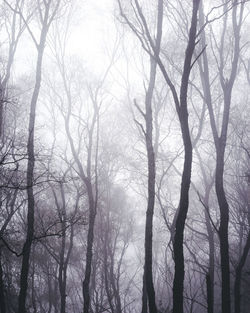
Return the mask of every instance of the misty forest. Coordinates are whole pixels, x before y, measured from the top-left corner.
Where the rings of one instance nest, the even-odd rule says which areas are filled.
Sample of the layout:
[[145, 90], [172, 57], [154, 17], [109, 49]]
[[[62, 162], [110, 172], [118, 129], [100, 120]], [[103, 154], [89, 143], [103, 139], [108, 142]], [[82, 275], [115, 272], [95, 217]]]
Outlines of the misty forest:
[[55, 0], [0, 0], [0, 313], [250, 313], [250, 16], [250, 1], [246, 0]]

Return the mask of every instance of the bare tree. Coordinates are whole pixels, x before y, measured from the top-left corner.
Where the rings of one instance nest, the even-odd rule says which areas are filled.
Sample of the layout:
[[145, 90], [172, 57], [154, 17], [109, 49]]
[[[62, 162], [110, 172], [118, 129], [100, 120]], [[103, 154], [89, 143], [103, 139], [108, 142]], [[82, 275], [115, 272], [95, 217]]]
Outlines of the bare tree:
[[37, 51], [36, 78], [30, 105], [30, 111], [27, 150], [28, 160], [27, 170], [27, 189], [28, 201], [27, 224], [27, 234], [22, 253], [22, 265], [20, 281], [20, 287], [18, 311], [19, 313], [23, 313], [26, 311], [25, 307], [28, 285], [29, 262], [34, 232], [34, 220], [35, 202], [33, 189], [34, 179], [35, 154], [34, 151], [34, 133], [36, 114], [36, 108], [41, 84], [42, 72], [42, 64], [46, 40], [49, 28], [58, 10], [60, 4], [60, 0], [54, 1], [51, 0], [47, 2], [38, 3], [34, 10], [38, 12], [39, 17], [39, 21], [41, 25], [41, 30], [39, 39], [37, 40], [31, 28], [28, 23], [30, 17], [25, 17], [24, 14], [23, 8], [20, 7], [18, 2], [16, 8], [12, 8], [10, 4], [6, 1], [5, 2], [14, 12], [20, 16], [28, 31], [36, 47]]
[[[153, 230], [153, 220], [155, 200], [155, 177], [156, 173], [155, 166], [155, 156], [153, 138], [153, 122], [152, 103], [156, 77], [156, 70], [157, 64], [154, 57], [150, 56], [150, 73], [149, 82], [145, 97], [145, 114], [140, 108], [135, 99], [134, 103], [137, 108], [145, 120], [146, 128], [142, 127], [145, 138], [145, 143], [147, 152], [148, 174], [148, 184], [147, 207], [146, 215], [145, 234], [145, 259], [143, 279], [143, 286], [142, 313], [147, 313], [147, 306], [149, 306], [149, 312], [157, 312], [157, 309], [155, 301], [155, 294], [153, 281], [152, 262], [152, 252]], [[159, 27], [156, 35], [155, 52], [158, 57], [160, 50], [160, 46], [162, 33]], [[161, 23], [161, 10], [159, 9], [158, 21]], [[139, 125], [141, 124], [137, 121], [136, 121]]]
[[[229, 253], [228, 231], [229, 217], [229, 208], [225, 193], [223, 176], [224, 174], [224, 162], [230, 112], [232, 93], [233, 88], [237, 73], [238, 64], [240, 49], [240, 33], [243, 19], [244, 1], [239, 4], [236, 1], [231, 11], [232, 15], [232, 19], [234, 42], [233, 54], [232, 58], [231, 67], [228, 78], [225, 75], [225, 68], [226, 64], [225, 53], [225, 35], [229, 14], [229, 4], [227, 1], [223, 6], [223, 27], [220, 42], [220, 46], [218, 48], [219, 59], [217, 60], [220, 82], [223, 93], [223, 97], [224, 105], [221, 126], [216, 125], [215, 111], [213, 107], [212, 96], [210, 88], [210, 81], [209, 66], [207, 53], [205, 50], [202, 56], [203, 66], [200, 65], [200, 72], [203, 89], [209, 113], [211, 126], [216, 152], [216, 165], [215, 184], [217, 197], [220, 210], [220, 223], [219, 232], [221, 256], [222, 290], [222, 313], [230, 313], [231, 309], [230, 298], [230, 276]], [[205, 47], [206, 43], [206, 35], [205, 37], [204, 27], [201, 36], [202, 47]], [[205, 25], [203, 13], [200, 13], [201, 24]]]
[[[189, 197], [189, 190], [191, 178], [192, 156], [192, 146], [189, 128], [188, 118], [187, 97], [189, 77], [193, 65], [192, 58], [196, 43], [197, 14], [199, 5], [199, 0], [193, 0], [193, 6], [191, 23], [182, 74], [180, 92], [179, 98], [176, 89], [168, 74], [161, 57], [157, 54], [156, 45], [152, 36], [150, 33], [148, 24], [140, 6], [138, 1], [135, 0], [136, 15], [142, 29], [137, 29], [125, 14], [119, 1], [120, 10], [122, 16], [141, 42], [144, 48], [156, 61], [162, 73], [165, 80], [171, 91], [174, 101], [180, 124], [185, 154], [184, 166], [182, 176], [179, 207], [176, 216], [176, 222], [174, 226], [174, 240], [173, 244], [174, 250], [175, 272], [173, 288], [173, 313], [179, 313], [183, 312], [183, 292], [184, 270], [183, 240], [185, 223], [188, 209]], [[163, 11], [163, 0], [158, 0], [158, 15], [157, 32], [158, 34], [162, 32]], [[144, 37], [140, 36], [144, 33]]]

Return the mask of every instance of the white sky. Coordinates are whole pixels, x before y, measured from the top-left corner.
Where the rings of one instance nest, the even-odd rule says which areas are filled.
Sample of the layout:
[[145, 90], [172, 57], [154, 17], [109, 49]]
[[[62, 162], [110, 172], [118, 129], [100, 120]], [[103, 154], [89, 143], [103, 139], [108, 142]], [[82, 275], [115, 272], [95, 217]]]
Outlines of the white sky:
[[107, 49], [112, 50], [112, 45], [116, 38], [116, 30], [114, 12], [114, 0], [92, 1], [84, 1], [81, 5], [81, 9], [79, 21], [75, 27], [71, 37], [70, 48], [72, 52], [75, 51], [78, 55], [82, 57], [84, 61], [88, 63], [90, 67], [93, 71], [99, 71], [100, 68], [104, 68], [106, 64], [105, 63], [108, 62], [107, 57], [104, 63], [105, 55], [107, 55]]

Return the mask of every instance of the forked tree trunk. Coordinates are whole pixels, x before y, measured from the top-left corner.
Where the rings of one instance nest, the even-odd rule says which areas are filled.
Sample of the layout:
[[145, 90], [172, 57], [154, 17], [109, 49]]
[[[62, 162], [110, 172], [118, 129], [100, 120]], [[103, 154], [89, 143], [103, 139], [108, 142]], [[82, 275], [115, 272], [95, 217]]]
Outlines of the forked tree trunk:
[[[222, 313], [231, 313], [230, 280], [229, 245], [228, 238], [229, 212], [229, 208], [226, 196], [223, 182], [224, 168], [224, 159], [227, 140], [227, 135], [231, 103], [231, 98], [233, 86], [236, 78], [237, 72], [240, 48], [240, 33], [243, 16], [244, 5], [244, 1], [238, 4], [236, 2], [232, 9], [232, 21], [234, 37], [234, 42], [231, 72], [229, 74], [229, 78], [225, 78], [223, 69], [224, 67], [224, 46], [225, 36], [228, 14], [227, 8], [228, 3], [226, 2], [224, 6], [224, 11], [223, 18], [224, 18], [222, 35], [221, 37], [219, 73], [221, 86], [223, 91], [224, 101], [223, 115], [222, 120], [220, 134], [219, 133], [219, 126], [216, 126], [215, 115], [212, 105], [212, 99], [210, 87], [208, 60], [206, 50], [203, 54], [203, 62], [204, 70], [200, 71], [201, 75], [205, 98], [207, 103], [210, 118], [210, 122], [216, 150], [216, 158], [215, 183], [216, 193], [220, 211], [220, 225], [219, 229], [220, 249], [221, 265], [222, 287]], [[206, 40], [204, 30], [201, 34], [202, 42], [203, 46], [205, 46]], [[203, 11], [200, 16], [204, 23]], [[239, 16], [237, 12], [238, 5], [240, 7]]]

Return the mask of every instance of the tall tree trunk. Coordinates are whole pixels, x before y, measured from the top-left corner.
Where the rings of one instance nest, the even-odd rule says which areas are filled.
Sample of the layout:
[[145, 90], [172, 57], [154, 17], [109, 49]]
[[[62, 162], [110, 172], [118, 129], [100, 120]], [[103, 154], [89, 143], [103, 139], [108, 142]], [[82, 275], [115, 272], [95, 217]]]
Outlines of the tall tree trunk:
[[[216, 193], [219, 205], [220, 211], [220, 221], [219, 234], [220, 244], [221, 264], [222, 286], [222, 313], [230, 313], [230, 275], [229, 252], [228, 232], [229, 216], [229, 209], [225, 194], [223, 183], [224, 163], [224, 156], [225, 146], [219, 144], [219, 147], [217, 148], [216, 169], [215, 185], [216, 189]], [[218, 141], [221, 142], [221, 140]]]
[[155, 293], [153, 280], [152, 261], [153, 230], [153, 222], [155, 199], [155, 177], [156, 173], [155, 164], [155, 158], [153, 138], [153, 121], [152, 106], [154, 87], [155, 87], [157, 63], [155, 57], [159, 57], [162, 34], [163, 3], [161, 0], [158, 3], [158, 8], [157, 31], [154, 54], [154, 57], [150, 56], [150, 72], [149, 83], [145, 98], [145, 112], [144, 116], [146, 125], [145, 137], [147, 154], [148, 180], [148, 193], [146, 217], [145, 230], [145, 259], [143, 279], [142, 302], [142, 313], [147, 313], [147, 302], [150, 313], [157, 313], [157, 308], [155, 300]]
[[[232, 9], [232, 21], [234, 36], [234, 45], [231, 71], [229, 74], [229, 78], [225, 78], [224, 73], [224, 44], [228, 12], [227, 1], [224, 6], [223, 23], [223, 28], [221, 38], [221, 44], [219, 52], [220, 58], [219, 71], [220, 81], [224, 97], [224, 104], [222, 121], [220, 135], [216, 124], [214, 111], [212, 105], [212, 100], [210, 86], [208, 60], [206, 50], [203, 54], [204, 71], [200, 70], [204, 94], [207, 104], [210, 118], [210, 122], [216, 150], [216, 159], [215, 182], [216, 193], [220, 211], [220, 219], [219, 236], [220, 244], [221, 264], [222, 286], [222, 313], [230, 313], [231, 309], [230, 292], [230, 274], [229, 251], [228, 235], [229, 215], [229, 208], [225, 193], [223, 182], [224, 168], [224, 158], [227, 139], [227, 135], [230, 111], [232, 90], [236, 78], [237, 72], [240, 49], [240, 33], [243, 15], [244, 6], [244, 2], [234, 5]], [[204, 30], [201, 35], [202, 41], [202, 45], [205, 47], [206, 40]], [[204, 24], [204, 15], [201, 11], [200, 17]], [[239, 15], [237, 15], [237, 8], [240, 7]]]
[[27, 151], [28, 158], [27, 173], [27, 191], [28, 201], [27, 224], [27, 231], [26, 240], [23, 247], [22, 254], [23, 254], [22, 263], [20, 282], [20, 291], [18, 301], [18, 313], [26, 313], [25, 306], [28, 285], [29, 263], [31, 248], [34, 232], [34, 215], [35, 203], [33, 190], [34, 178], [35, 155], [34, 150], [34, 133], [36, 114], [36, 109], [38, 97], [40, 89], [41, 82], [42, 62], [44, 51], [47, 32], [47, 27], [43, 27], [41, 34], [40, 43], [38, 47], [38, 53], [36, 69], [36, 77], [34, 90], [32, 96], [30, 107], [29, 124], [28, 138]]
[[147, 153], [148, 171], [148, 199], [146, 216], [145, 235], [145, 253], [144, 276], [145, 280], [143, 280], [146, 289], [147, 297], [149, 308], [149, 313], [156, 313], [157, 311], [155, 300], [155, 294], [153, 282], [152, 263], [152, 251], [153, 229], [153, 221], [155, 198], [155, 157], [154, 152], [152, 135], [153, 131], [152, 118], [152, 104], [153, 92], [155, 83], [156, 71], [156, 63], [151, 57], [150, 64], [150, 80], [148, 89], [146, 95], [145, 103], [146, 111], [145, 117], [146, 125], [146, 131], [145, 136]]
[[[185, 223], [188, 209], [189, 191], [191, 176], [192, 154], [192, 146], [189, 129], [187, 103], [187, 94], [189, 77], [192, 66], [192, 58], [196, 42], [197, 14], [200, 0], [193, 0], [192, 16], [187, 48], [186, 49], [184, 65], [182, 76], [180, 92], [179, 98], [175, 86], [172, 82], [162, 61], [158, 49], [160, 49], [150, 33], [146, 19], [139, 4], [138, 0], [135, 0], [136, 11], [136, 17], [143, 29], [144, 33], [143, 38], [139, 37], [142, 35], [136, 29], [123, 10], [120, 0], [118, 0], [121, 15], [132, 30], [144, 45], [145, 38], [148, 45], [143, 46], [144, 48], [156, 62], [160, 69], [166, 82], [170, 89], [173, 97], [181, 128], [185, 157], [181, 188], [181, 192], [179, 206], [176, 216], [175, 232], [173, 244], [174, 248], [175, 273], [173, 289], [173, 313], [183, 313], [183, 293], [184, 271], [183, 240]], [[163, 16], [163, 0], [158, 0], [157, 36], [161, 39]], [[147, 213], [148, 224], [146, 221], [146, 227], [148, 227], [148, 239], [152, 238], [152, 221], [153, 217], [152, 210], [152, 198], [150, 198], [150, 204], [151, 208]], [[148, 289], [152, 294], [154, 300], [154, 292], [152, 286], [151, 272], [145, 277], [145, 281], [148, 297]], [[152, 244], [147, 243], [147, 256], [150, 257], [150, 248], [152, 254]], [[149, 259], [145, 272], [152, 267], [152, 260]], [[154, 157], [149, 144], [149, 154], [152, 162]], [[149, 181], [148, 191], [152, 192], [152, 181]], [[152, 164], [149, 172], [154, 181]], [[156, 309], [153, 304], [152, 298], [147, 300], [151, 300], [152, 310]], [[145, 245], [145, 253], [146, 251], [146, 243]], [[151, 51], [147, 48], [150, 47]]]
[[[192, 145], [191, 140], [189, 134], [189, 129], [187, 123], [183, 129], [184, 130], [185, 128], [186, 136], [183, 132], [184, 138], [185, 158], [183, 174], [182, 173], [181, 196], [179, 206], [179, 210], [178, 215], [176, 221], [174, 238], [173, 245], [174, 254], [175, 270], [173, 288], [173, 313], [183, 313], [183, 296], [184, 274], [184, 263], [183, 244], [184, 230], [187, 213], [188, 209], [189, 199], [189, 190], [191, 178], [192, 151]], [[183, 118], [182, 122], [185, 120]]]
[[191, 69], [191, 62], [195, 46], [197, 22], [197, 14], [200, 0], [193, 0], [193, 4], [192, 17], [188, 43], [186, 50], [180, 93], [180, 105], [177, 112], [180, 122], [185, 155], [184, 160], [184, 165], [181, 184], [181, 192], [179, 204], [178, 214], [176, 219], [175, 230], [173, 245], [175, 268], [173, 287], [173, 313], [183, 313], [183, 296], [184, 274], [185, 276], [184, 265], [183, 242], [185, 224], [189, 203], [189, 191], [191, 179], [192, 157], [192, 144], [190, 135], [188, 119], [187, 98], [188, 82]]

